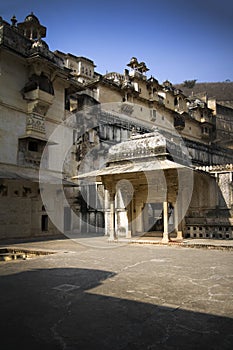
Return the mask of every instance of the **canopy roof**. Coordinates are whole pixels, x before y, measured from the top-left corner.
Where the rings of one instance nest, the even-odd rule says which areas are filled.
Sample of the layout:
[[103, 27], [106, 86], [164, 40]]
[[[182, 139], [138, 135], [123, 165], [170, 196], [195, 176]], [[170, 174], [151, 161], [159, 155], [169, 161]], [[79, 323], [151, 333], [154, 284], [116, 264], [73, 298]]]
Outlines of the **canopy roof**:
[[[171, 156], [167, 150], [167, 140], [156, 128], [153, 132], [140, 135], [134, 135], [127, 141], [122, 142], [113, 146], [109, 150], [109, 156], [107, 166], [103, 168], [78, 175], [72, 178], [80, 180], [87, 179], [101, 182], [103, 177], [113, 175], [135, 173], [135, 177], [142, 173], [143, 173], [161, 170], [178, 169], [190, 168], [187, 165], [187, 160], [184, 155], [183, 161], [186, 165], [172, 161], [167, 158]], [[174, 147], [178, 148], [178, 145], [174, 143]]]
[[102, 176], [119, 175], [117, 174], [137, 173], [136, 177], [141, 173], [143, 173], [161, 170], [165, 171], [171, 169], [187, 169], [187, 166], [171, 161], [167, 159], [157, 159], [153, 160], [149, 160], [144, 162], [143, 161], [139, 162], [134, 162], [134, 161], [121, 164], [113, 164], [109, 166], [102, 169], [93, 171], [75, 176], [73, 179], [83, 180], [88, 179], [86, 180], [101, 181]]

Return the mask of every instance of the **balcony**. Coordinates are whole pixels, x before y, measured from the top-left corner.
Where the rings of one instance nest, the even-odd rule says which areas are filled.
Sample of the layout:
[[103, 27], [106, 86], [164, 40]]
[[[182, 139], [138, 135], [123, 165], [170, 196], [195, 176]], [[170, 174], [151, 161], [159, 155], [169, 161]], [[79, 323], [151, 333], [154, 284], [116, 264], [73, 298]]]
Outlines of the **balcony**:
[[51, 94], [40, 89], [41, 88], [37, 88], [31, 91], [23, 92], [23, 96], [26, 101], [27, 99], [28, 105], [28, 113], [37, 113], [44, 116], [47, 112], [52, 103], [53, 103], [54, 95]]
[[184, 129], [185, 125], [185, 120], [184, 116], [177, 114], [174, 117], [174, 126], [176, 130], [181, 131]]

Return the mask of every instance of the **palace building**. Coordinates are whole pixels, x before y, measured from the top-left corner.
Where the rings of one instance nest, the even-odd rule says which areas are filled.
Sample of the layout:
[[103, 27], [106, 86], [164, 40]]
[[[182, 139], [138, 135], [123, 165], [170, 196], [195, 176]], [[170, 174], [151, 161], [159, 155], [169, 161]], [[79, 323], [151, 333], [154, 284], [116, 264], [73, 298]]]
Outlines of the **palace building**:
[[224, 83], [226, 94], [218, 98], [217, 93], [213, 96], [205, 90], [195, 91], [198, 87], [176, 86], [168, 81], [161, 83], [154, 77], [148, 74], [149, 68], [134, 56], [130, 59], [122, 73], [113, 72], [102, 75], [97, 72], [95, 63], [91, 59], [57, 50], [53, 53], [45, 41], [47, 29], [32, 12], [19, 24], [14, 15], [9, 23], [0, 17], [0, 143], [1, 147], [0, 162], [0, 239], [45, 236], [49, 236], [64, 233], [70, 236], [81, 234], [105, 234], [109, 239], [128, 238], [140, 235], [158, 235], [166, 244], [171, 236], [180, 240], [185, 237], [233, 239], [233, 142], [232, 138], [233, 124], [233, 83]]

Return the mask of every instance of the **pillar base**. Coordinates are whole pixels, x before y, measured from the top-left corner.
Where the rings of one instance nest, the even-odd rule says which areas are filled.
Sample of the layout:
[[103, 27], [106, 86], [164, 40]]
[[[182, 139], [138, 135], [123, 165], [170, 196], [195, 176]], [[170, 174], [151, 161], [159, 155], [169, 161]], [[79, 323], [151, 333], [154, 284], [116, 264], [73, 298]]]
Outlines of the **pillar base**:
[[131, 230], [128, 230], [126, 234], [126, 238], [129, 239], [133, 236], [132, 235]]
[[109, 239], [111, 240], [115, 240], [117, 236], [115, 231], [114, 230], [110, 230], [109, 235]]
[[162, 243], [169, 243], [169, 238], [168, 233], [165, 233], [163, 234]]
[[182, 231], [177, 231], [177, 234], [176, 239], [179, 240], [183, 240], [183, 235]]

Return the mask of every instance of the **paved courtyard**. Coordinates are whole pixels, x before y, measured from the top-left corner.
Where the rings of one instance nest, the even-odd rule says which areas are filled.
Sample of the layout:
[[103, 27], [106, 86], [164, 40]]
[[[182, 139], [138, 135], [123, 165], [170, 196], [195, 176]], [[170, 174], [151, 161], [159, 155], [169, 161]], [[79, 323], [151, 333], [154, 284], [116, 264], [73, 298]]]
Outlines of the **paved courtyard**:
[[104, 248], [81, 245], [71, 240], [58, 240], [23, 243], [13, 246], [52, 251], [57, 253], [30, 259], [0, 263], [0, 307], [1, 311], [0, 330], [1, 334], [0, 343], [2, 349], [66, 349], [70, 350], [99, 349], [135, 350], [172, 349], [233, 349], [233, 252], [229, 250], [197, 249], [174, 246], [146, 245], [124, 245], [110, 244]]

